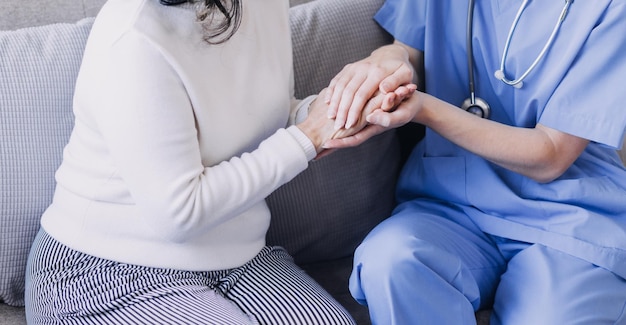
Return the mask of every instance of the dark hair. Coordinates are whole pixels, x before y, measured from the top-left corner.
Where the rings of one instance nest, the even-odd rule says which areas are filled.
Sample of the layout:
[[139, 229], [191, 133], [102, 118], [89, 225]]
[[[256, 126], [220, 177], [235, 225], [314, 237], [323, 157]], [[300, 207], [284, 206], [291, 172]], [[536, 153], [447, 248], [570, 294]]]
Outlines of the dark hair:
[[201, 4], [197, 10], [197, 20], [201, 23], [204, 33], [203, 39], [210, 44], [218, 44], [223, 43], [230, 39], [235, 33], [239, 27], [241, 22], [242, 8], [241, 0], [160, 0], [160, 3], [166, 5], [176, 5], [188, 2]]

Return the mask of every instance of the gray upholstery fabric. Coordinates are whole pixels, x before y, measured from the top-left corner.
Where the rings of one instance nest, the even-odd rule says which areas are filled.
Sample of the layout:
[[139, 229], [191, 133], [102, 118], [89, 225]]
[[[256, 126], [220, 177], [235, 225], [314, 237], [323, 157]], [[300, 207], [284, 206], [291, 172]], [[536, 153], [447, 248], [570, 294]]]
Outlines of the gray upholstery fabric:
[[0, 324], [5, 325], [26, 325], [26, 321], [23, 307], [15, 307], [0, 303]]
[[55, 184], [54, 173], [60, 162], [63, 147], [67, 140], [73, 121], [71, 106], [74, 83], [80, 63], [85, 42], [93, 20], [88, 18], [75, 24], [60, 24], [0, 33], [0, 121], [0, 137], [3, 143], [0, 150], [0, 160], [2, 164], [0, 171], [0, 271], [0, 299], [11, 305], [23, 305], [24, 275], [26, 259], [32, 240], [39, 227], [39, 217], [50, 202]]
[[0, 30], [13, 30], [26, 27], [38, 26], [55, 23], [73, 23], [83, 18], [95, 16], [106, 0], [53, 0], [35, 1], [13, 0], [2, 0], [0, 3]]

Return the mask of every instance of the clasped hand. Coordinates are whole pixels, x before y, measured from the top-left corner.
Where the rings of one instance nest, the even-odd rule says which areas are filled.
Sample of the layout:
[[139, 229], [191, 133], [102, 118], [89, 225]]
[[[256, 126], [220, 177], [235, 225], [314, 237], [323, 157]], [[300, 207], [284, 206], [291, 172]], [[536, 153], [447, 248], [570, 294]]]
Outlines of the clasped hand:
[[[393, 126], [388, 124], [386, 127], [380, 120], [385, 118], [384, 113], [392, 112], [403, 101], [411, 96], [415, 91], [417, 87], [414, 83], [397, 87], [393, 92], [384, 93], [378, 92], [366, 102], [363, 107], [357, 108], [360, 114], [356, 121], [350, 126], [338, 125], [334, 118], [328, 118], [329, 104], [325, 99], [329, 89], [323, 89], [315, 100], [310, 104], [308, 118], [297, 126], [310, 138], [319, 154], [326, 149], [331, 149], [355, 146]], [[374, 122], [377, 124], [370, 124]]]
[[328, 88], [321, 91], [317, 99], [311, 104], [307, 120], [299, 125], [312, 141], [319, 153], [325, 149], [343, 148], [359, 145], [371, 137], [391, 128], [398, 127], [412, 121], [416, 114], [415, 109], [421, 108], [421, 96], [415, 92], [417, 87], [413, 82], [415, 71], [411, 62], [412, 56], [407, 47], [400, 44], [394, 44], [377, 49], [367, 58], [345, 66], [343, 70], [333, 78]]

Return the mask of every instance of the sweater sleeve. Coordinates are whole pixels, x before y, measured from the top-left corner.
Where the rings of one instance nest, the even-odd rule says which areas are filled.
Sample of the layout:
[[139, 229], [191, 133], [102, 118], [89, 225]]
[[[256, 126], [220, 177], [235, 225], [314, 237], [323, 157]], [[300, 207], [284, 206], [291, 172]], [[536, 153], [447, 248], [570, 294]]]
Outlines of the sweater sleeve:
[[97, 104], [93, 109], [94, 120], [108, 150], [112, 167], [105, 181], [94, 194], [94, 200], [117, 200], [105, 189], [120, 186], [111, 182], [118, 180], [128, 192], [140, 216], [167, 240], [179, 241], [202, 232], [235, 216], [261, 201], [274, 190], [307, 168], [312, 146], [296, 129], [280, 129], [265, 139], [260, 139], [258, 148], [213, 166], [203, 166], [193, 108], [175, 67], [157, 47], [141, 35], [132, 32], [125, 35], [112, 47], [109, 59], [98, 72], [105, 76], [100, 82], [101, 86], [95, 92]]

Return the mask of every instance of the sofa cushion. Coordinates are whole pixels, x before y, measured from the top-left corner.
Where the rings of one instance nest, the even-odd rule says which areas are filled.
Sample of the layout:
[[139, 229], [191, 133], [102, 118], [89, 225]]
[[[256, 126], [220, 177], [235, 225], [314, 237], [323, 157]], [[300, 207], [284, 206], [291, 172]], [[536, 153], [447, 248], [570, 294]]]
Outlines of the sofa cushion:
[[57, 24], [12, 31], [0, 32], [0, 138], [2, 142], [0, 149], [0, 276], [0, 299], [9, 305], [23, 305], [23, 299], [25, 266], [31, 243], [39, 227], [40, 215], [50, 203], [55, 184], [54, 173], [60, 163], [62, 150], [69, 136], [73, 123], [71, 107], [74, 83], [80, 63], [86, 38], [91, 26], [92, 19], [86, 19], [74, 24]]
[[[394, 205], [394, 187], [400, 159], [398, 142], [394, 132], [388, 132], [371, 139], [357, 148], [340, 150], [324, 158], [312, 162], [307, 170], [272, 194], [267, 200], [272, 212], [272, 222], [267, 236], [268, 244], [283, 245], [300, 264], [345, 257], [351, 255], [356, 247], [371, 228], [389, 215]], [[367, 56], [376, 48], [391, 41], [390, 36], [379, 27], [372, 18], [377, 9], [382, 5], [382, 0], [363, 1], [359, 0], [318, 0], [309, 3], [293, 7], [290, 14], [293, 42], [296, 97], [301, 98], [319, 92], [344, 65]]]

